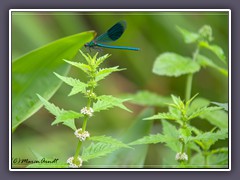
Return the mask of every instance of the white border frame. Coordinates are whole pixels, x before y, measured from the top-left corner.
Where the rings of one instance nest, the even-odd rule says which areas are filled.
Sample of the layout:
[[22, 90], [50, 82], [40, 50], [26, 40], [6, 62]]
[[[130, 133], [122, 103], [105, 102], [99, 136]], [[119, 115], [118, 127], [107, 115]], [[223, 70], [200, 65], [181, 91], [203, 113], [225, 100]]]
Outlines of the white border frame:
[[[231, 10], [229, 9], [10, 9], [9, 12], [9, 171], [231, 171]], [[11, 143], [12, 145], [11, 138], [12, 140], [11, 134], [12, 130], [11, 126], [12, 116], [11, 117], [12, 104], [11, 91], [12, 93], [11, 81], [12, 77], [11, 76], [12, 71], [11, 46], [12, 39], [11, 38], [11, 22], [12, 12], [67, 12], [65, 11], [74, 12], [129, 12], [183, 12], [228, 12], [229, 14], [229, 53], [228, 57], [229, 61], [229, 69], [228, 86], [229, 94], [228, 98], [229, 98], [228, 110], [229, 124], [229, 168], [227, 169], [190, 169], [169, 169], [165, 168], [159, 169], [147, 169], [143, 168], [135, 169], [103, 169], [99, 168], [95, 169], [24, 169], [26, 168], [18, 169], [14, 169], [10, 166], [12, 166], [12, 150]]]

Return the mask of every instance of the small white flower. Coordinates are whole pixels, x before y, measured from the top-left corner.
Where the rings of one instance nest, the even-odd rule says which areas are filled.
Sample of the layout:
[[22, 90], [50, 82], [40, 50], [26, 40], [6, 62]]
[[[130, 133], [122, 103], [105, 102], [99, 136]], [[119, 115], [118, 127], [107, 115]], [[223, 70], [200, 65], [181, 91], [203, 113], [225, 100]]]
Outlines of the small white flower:
[[74, 133], [77, 138], [81, 141], [85, 141], [87, 137], [90, 137], [90, 133], [87, 131], [82, 131], [82, 128], [78, 129], [74, 132]]
[[176, 154], [175, 159], [178, 161], [187, 161], [188, 160], [188, 156], [185, 152], [183, 153], [180, 152]]
[[79, 157], [77, 158], [77, 162], [74, 162], [74, 157], [70, 157], [69, 159], [68, 157], [67, 163], [68, 163], [70, 168], [78, 168], [82, 166], [82, 162], [83, 162], [81, 158]]
[[81, 114], [87, 115], [91, 117], [92, 115], [93, 117], [93, 112], [94, 112], [92, 108], [91, 107], [89, 108], [85, 107], [81, 109]]

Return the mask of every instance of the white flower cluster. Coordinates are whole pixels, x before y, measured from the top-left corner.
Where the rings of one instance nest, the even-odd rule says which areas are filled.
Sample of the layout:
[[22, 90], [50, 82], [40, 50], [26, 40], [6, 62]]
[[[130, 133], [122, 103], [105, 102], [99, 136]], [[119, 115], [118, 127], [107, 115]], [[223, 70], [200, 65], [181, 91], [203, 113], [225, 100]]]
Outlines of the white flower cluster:
[[87, 131], [82, 131], [82, 128], [78, 129], [74, 132], [74, 133], [77, 138], [81, 141], [85, 141], [87, 137], [90, 137], [90, 133]]
[[93, 112], [94, 112], [92, 108], [91, 107], [89, 108], [85, 107], [81, 109], [81, 114], [87, 115], [91, 117], [92, 115], [93, 117]]
[[78, 156], [78, 161], [77, 165], [74, 161], [74, 157], [70, 157], [69, 159], [68, 157], [67, 163], [68, 163], [70, 168], [78, 168], [82, 166], [82, 162], [83, 162], [81, 158], [79, 157]]
[[187, 161], [188, 160], [188, 156], [185, 152], [183, 153], [179, 152], [178, 154], [177, 152], [175, 159], [178, 161]]
[[87, 96], [91, 97], [92, 98], [96, 98], [96, 94], [92, 92], [89, 90], [86, 91]]

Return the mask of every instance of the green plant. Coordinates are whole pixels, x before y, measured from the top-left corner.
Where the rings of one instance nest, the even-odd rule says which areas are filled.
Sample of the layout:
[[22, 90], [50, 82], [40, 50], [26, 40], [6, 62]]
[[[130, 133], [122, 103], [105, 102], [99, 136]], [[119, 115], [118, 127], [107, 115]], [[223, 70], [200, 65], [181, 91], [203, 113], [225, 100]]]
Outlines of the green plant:
[[[175, 153], [175, 162], [170, 161], [171, 157], [163, 163], [164, 167], [169, 167], [192, 168], [196, 167], [201, 168], [226, 167], [228, 163], [228, 147], [219, 147], [215, 148], [213, 145], [220, 140], [224, 140], [228, 138], [228, 130], [227, 103], [215, 103], [203, 98], [196, 98], [197, 94], [191, 98], [193, 76], [204, 67], [210, 67], [215, 69], [228, 78], [228, 71], [224, 68], [214, 62], [211, 55], [203, 55], [203, 49], [206, 49], [215, 54], [222, 64], [226, 66], [226, 59], [223, 51], [218, 45], [212, 44], [213, 37], [212, 34], [212, 30], [210, 26], [205, 25], [197, 33], [191, 32], [177, 26], [177, 28], [183, 37], [186, 44], [196, 44], [196, 49], [193, 54], [193, 57], [185, 57], [175, 53], [167, 52], [159, 55], [155, 61], [153, 68], [153, 73], [159, 75], [174, 77], [178, 77], [183, 75], [187, 75], [185, 95], [185, 101], [175, 95], [171, 95], [171, 100], [167, 97], [162, 97], [154, 93], [146, 91], [141, 91], [134, 95], [128, 95], [128, 97], [134, 98], [132, 102], [143, 105], [158, 106], [162, 107], [167, 106], [168, 108], [168, 112], [161, 112], [148, 118], [144, 118], [144, 120], [149, 120], [160, 119], [162, 123], [162, 133], [154, 134], [149, 135], [129, 143], [129, 145], [152, 144], [163, 143]], [[200, 122], [202, 118], [206, 120], [213, 126], [210, 131], [204, 131], [197, 127], [191, 124], [193, 119], [198, 119]], [[210, 103], [217, 105], [218, 106], [210, 106]]]
[[[64, 82], [73, 87], [69, 95], [70, 96], [80, 93], [87, 98], [87, 103], [85, 107], [81, 108], [80, 113], [72, 110], [65, 110], [60, 108], [44, 99], [42, 96], [38, 95], [39, 98], [49, 112], [55, 116], [55, 120], [53, 121], [52, 125], [61, 124], [70, 128], [73, 130], [75, 135], [78, 140], [78, 144], [74, 156], [70, 157], [67, 161], [68, 164], [62, 163], [61, 165], [57, 164], [41, 164], [37, 163], [29, 165], [31, 168], [40, 166], [49, 168], [54, 167], [68, 167], [77, 168], [81, 167], [83, 162], [92, 159], [108, 154], [118, 149], [123, 148], [131, 148], [125, 144], [118, 140], [108, 136], [90, 136], [90, 134], [87, 130], [87, 123], [90, 119], [94, 115], [98, 112], [109, 109], [113, 107], [118, 107], [131, 112], [127, 107], [122, 104], [129, 99], [122, 99], [114, 97], [110, 95], [96, 95], [95, 89], [99, 84], [99, 82], [105, 78], [113, 72], [122, 71], [118, 66], [106, 68], [100, 68], [100, 65], [110, 56], [109, 54], [99, 57], [97, 52], [92, 58], [89, 54], [85, 55], [81, 50], [80, 52], [86, 61], [85, 63], [79, 62], [75, 62], [67, 60], [63, 60], [67, 63], [73, 66], [78, 68], [86, 74], [88, 81], [84, 82], [78, 79], [62, 76], [57, 73], [54, 73], [58, 78]], [[81, 128], [76, 128], [76, 121], [79, 121], [81, 118], [82, 124]], [[89, 140], [93, 142], [88, 146], [83, 147], [85, 140]]]

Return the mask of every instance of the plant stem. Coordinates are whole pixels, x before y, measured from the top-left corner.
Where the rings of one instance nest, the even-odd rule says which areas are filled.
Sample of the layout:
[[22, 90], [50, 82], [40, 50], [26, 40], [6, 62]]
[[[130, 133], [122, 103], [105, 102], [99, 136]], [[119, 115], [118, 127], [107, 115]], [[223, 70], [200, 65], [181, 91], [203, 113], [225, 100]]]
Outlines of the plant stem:
[[[193, 77], [193, 73], [189, 73], [191, 74], [188, 74], [187, 78], [186, 89], [185, 96], [185, 100], [188, 101], [190, 99], [191, 95], [192, 85]], [[196, 58], [199, 53], [199, 45], [193, 55], [193, 61], [196, 61]]]
[[[78, 156], [80, 152], [82, 144], [82, 141], [78, 141], [78, 143], [76, 151], [74, 156], [74, 160], [77, 161]], [[86, 130], [87, 122], [89, 118], [89, 116], [85, 116], [84, 119], [82, 127], [82, 131], [84, 132]], [[91, 105], [92, 101], [91, 98], [88, 98], [87, 108], [89, 109]], [[91, 88], [90, 93], [94, 92], [93, 91], [93, 88]]]
[[186, 92], [185, 96], [185, 100], [188, 101], [190, 99], [191, 95], [192, 84], [193, 74], [192, 73], [188, 75], [187, 78]]

